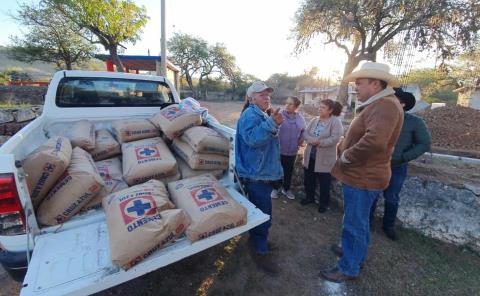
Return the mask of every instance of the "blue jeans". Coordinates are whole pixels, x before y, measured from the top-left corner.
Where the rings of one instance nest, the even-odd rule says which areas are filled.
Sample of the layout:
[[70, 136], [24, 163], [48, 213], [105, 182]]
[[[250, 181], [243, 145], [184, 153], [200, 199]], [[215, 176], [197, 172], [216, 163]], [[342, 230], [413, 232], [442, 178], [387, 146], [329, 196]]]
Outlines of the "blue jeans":
[[[383, 191], [384, 201], [384, 209], [383, 224], [383, 228], [388, 229], [394, 228], [396, 218], [398, 210], [401, 190], [407, 175], [407, 170], [408, 166], [407, 163], [400, 165], [391, 168], [391, 177], [388, 188]], [[370, 214], [370, 218], [372, 222], [373, 220], [377, 203], [377, 199], [373, 205]]]
[[349, 276], [358, 276], [360, 265], [364, 262], [367, 254], [370, 237], [370, 229], [369, 225], [370, 211], [372, 205], [382, 191], [373, 191], [362, 189], [354, 188], [344, 184], [343, 186], [344, 206], [344, 211], [342, 235], [342, 242], [343, 254], [338, 263], [339, 272]]
[[258, 208], [264, 213], [270, 215], [270, 219], [262, 224], [254, 228], [249, 231], [250, 235], [250, 241], [253, 245], [254, 248], [257, 253], [264, 254], [268, 252], [268, 248], [267, 244], [269, 228], [270, 228], [272, 219], [272, 203], [271, 198], [272, 186], [267, 184], [254, 182], [255, 183], [246, 183], [245, 186], [249, 200]]

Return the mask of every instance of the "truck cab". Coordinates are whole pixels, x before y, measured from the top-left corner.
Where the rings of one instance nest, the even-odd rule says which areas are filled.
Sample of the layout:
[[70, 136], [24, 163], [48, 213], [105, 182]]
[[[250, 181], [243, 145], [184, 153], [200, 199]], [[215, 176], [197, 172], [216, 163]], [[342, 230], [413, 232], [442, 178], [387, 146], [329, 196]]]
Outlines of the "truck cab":
[[53, 76], [47, 91], [42, 115], [27, 125], [0, 147], [0, 262], [9, 273], [18, 280], [24, 277], [21, 295], [84, 295], [94, 293], [122, 283], [192, 255], [229, 239], [267, 221], [270, 217], [263, 213], [252, 204], [238, 191], [239, 187], [234, 181], [234, 143], [235, 131], [215, 121], [209, 121], [207, 125], [216, 130], [230, 140], [230, 164], [220, 181], [234, 199], [248, 210], [246, 225], [231, 229], [193, 243], [184, 237], [154, 253], [132, 268], [126, 271], [111, 263], [105, 215], [102, 209], [92, 210], [77, 215], [63, 224], [52, 226], [39, 226], [30, 198], [21, 161], [50, 137], [56, 135], [63, 129], [78, 120], [87, 119], [95, 124], [96, 129], [109, 128], [112, 120], [139, 118], [148, 118], [166, 106], [180, 102], [177, 92], [171, 83], [163, 77], [123, 73], [76, 71], [60, 71]]

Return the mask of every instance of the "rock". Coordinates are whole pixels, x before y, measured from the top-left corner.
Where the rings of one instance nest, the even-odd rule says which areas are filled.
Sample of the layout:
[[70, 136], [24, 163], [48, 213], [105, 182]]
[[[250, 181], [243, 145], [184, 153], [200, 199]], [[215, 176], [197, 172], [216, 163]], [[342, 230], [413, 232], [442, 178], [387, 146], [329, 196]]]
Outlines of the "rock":
[[18, 123], [16, 122], [11, 122], [4, 124], [4, 135], [11, 136], [12, 136], [17, 132], [23, 128], [23, 127], [29, 123], [29, 122]]
[[41, 115], [43, 112], [43, 105], [40, 105], [32, 107], [32, 110], [36, 113], [37, 117]]
[[18, 122], [23, 122], [32, 120], [36, 118], [36, 114], [35, 113], [32, 109], [28, 108], [24, 108], [26, 109], [20, 109], [15, 113], [14, 114], [15, 120]]
[[9, 112], [4, 110], [0, 110], [0, 123], [6, 123], [14, 121], [14, 119], [13, 115]]
[[478, 185], [468, 184], [464, 184], [465, 188], [469, 190], [475, 194], [475, 195], [480, 196], [480, 186]]
[[402, 190], [399, 211], [397, 216], [402, 222], [404, 226], [415, 229], [428, 236], [452, 243], [471, 246], [475, 250], [480, 251], [480, 199], [470, 190], [457, 188], [434, 181], [426, 181], [416, 177], [408, 177]]

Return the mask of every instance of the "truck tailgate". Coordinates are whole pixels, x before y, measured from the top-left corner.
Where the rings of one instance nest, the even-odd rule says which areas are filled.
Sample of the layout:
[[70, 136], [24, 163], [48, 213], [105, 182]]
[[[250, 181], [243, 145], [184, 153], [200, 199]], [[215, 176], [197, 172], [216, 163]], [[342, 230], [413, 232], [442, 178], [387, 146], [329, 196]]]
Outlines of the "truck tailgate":
[[36, 243], [20, 295], [88, 295], [115, 286], [182, 259], [225, 241], [254, 227], [268, 220], [269, 216], [263, 213], [252, 204], [243, 196], [231, 187], [227, 189], [232, 196], [248, 210], [247, 225], [228, 230], [208, 238], [192, 243], [184, 237], [173, 244], [159, 250], [137, 265], [125, 272], [111, 263], [107, 227], [105, 221], [90, 224], [59, 233], [46, 234], [36, 238]]

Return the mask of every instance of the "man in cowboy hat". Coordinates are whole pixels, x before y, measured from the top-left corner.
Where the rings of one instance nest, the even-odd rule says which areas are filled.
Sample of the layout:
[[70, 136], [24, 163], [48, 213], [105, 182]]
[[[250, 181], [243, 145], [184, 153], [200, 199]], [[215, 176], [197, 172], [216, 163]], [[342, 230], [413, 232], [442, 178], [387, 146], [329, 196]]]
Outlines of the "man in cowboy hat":
[[370, 236], [369, 220], [371, 207], [381, 192], [388, 186], [391, 172], [390, 167], [390, 160], [403, 123], [403, 111], [392, 87], [397, 87], [400, 83], [389, 71], [388, 65], [374, 62], [366, 62], [361, 65], [344, 79], [349, 82], [355, 82], [355, 88], [360, 105], [357, 109], [357, 115], [350, 125], [344, 139], [338, 146], [339, 157], [332, 171], [332, 175], [343, 183], [344, 209], [342, 236], [342, 243], [343, 253], [336, 267], [321, 272], [321, 276], [330, 281], [339, 282], [355, 279], [359, 275], [360, 266], [364, 263], [367, 253]]
[[[416, 99], [410, 92], [405, 92], [400, 88], [394, 88], [395, 92], [395, 96], [399, 99], [404, 111], [404, 122], [391, 159], [391, 176], [389, 186], [383, 191], [384, 201], [383, 231], [390, 240], [396, 240], [397, 236], [394, 227], [400, 199], [399, 195], [407, 174], [407, 168], [408, 162], [417, 158], [430, 149], [431, 139], [428, 129], [425, 123], [422, 119], [407, 112], [415, 106]], [[377, 201], [375, 201], [372, 207], [370, 215], [370, 222], [372, 222], [374, 217]]]

